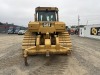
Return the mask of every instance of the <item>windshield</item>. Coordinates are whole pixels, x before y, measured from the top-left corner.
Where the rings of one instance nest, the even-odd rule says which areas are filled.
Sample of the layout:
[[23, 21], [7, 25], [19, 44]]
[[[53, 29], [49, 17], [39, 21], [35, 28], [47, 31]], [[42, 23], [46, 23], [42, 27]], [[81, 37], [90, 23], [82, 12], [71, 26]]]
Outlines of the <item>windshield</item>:
[[48, 11], [50, 12], [46, 12], [42, 11], [44, 12], [40, 11], [42, 12], [38, 12], [38, 21], [56, 21], [56, 16], [55, 12], [52, 12]]

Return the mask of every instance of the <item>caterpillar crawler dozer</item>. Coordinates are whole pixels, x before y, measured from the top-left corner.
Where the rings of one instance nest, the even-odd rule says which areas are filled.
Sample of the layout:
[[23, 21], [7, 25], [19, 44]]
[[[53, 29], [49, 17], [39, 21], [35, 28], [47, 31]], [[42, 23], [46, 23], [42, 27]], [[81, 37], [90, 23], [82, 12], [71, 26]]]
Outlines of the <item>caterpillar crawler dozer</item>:
[[33, 22], [29, 22], [28, 27], [28, 29], [24, 35], [24, 37], [22, 45], [23, 52], [25, 61], [25, 65], [28, 65], [27, 60], [28, 55], [44, 54], [46, 54], [46, 56], [49, 56], [51, 54], [67, 54], [71, 52], [72, 48], [72, 46], [69, 34], [68, 33], [66, 30], [66, 26], [65, 23], [61, 22], [59, 22], [58, 13], [58, 8], [56, 7], [37, 7], [35, 10], [35, 19], [34, 17], [35, 21]]

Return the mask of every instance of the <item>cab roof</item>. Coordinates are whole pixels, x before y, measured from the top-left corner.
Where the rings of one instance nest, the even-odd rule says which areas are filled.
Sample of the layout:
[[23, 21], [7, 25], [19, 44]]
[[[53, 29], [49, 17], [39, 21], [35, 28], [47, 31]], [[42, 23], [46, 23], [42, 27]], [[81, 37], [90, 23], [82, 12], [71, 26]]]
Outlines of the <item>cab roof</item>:
[[35, 10], [36, 12], [41, 11], [56, 11], [57, 13], [58, 9], [57, 7], [39, 7], [35, 8]]

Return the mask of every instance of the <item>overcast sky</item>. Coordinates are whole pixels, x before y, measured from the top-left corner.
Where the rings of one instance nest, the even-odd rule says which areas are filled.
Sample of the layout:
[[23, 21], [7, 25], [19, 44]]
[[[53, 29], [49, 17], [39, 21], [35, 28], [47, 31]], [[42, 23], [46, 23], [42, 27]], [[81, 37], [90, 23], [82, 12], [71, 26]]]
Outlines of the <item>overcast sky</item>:
[[17, 25], [26, 26], [27, 26], [27, 25], [29, 21], [33, 21], [34, 19], [34, 11], [35, 7], [42, 6], [42, 7], [45, 6], [50, 7], [48, 6], [52, 7], [50, 6], [58, 7], [59, 9], [60, 22], [61, 21], [62, 21], [66, 23], [66, 25], [77, 25], [78, 14], [80, 17], [80, 24], [86, 24], [88, 19], [88, 24], [100, 24], [100, 0], [0, 0], [0, 22], [4, 22], [13, 23]]

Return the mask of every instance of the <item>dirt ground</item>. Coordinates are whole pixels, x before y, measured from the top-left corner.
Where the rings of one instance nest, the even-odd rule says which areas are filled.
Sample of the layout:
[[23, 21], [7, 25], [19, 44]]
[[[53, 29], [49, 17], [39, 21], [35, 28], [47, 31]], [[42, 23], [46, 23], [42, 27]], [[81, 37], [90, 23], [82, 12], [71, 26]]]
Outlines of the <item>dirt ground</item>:
[[[100, 40], [86, 38], [82, 38], [75, 35], [72, 35], [71, 38], [73, 46], [73, 50], [71, 55], [70, 56], [62, 55], [53, 55], [49, 58], [45, 57], [45, 55], [40, 55], [32, 56], [28, 57], [28, 60], [29, 66], [25, 66], [24, 63], [23, 57], [22, 55], [21, 44], [23, 37], [23, 35], [7, 34], [0, 34], [0, 75], [100, 75]], [[46, 64], [49, 62], [49, 65]]]

